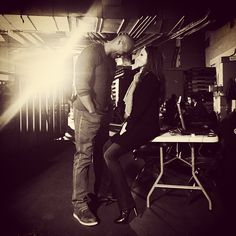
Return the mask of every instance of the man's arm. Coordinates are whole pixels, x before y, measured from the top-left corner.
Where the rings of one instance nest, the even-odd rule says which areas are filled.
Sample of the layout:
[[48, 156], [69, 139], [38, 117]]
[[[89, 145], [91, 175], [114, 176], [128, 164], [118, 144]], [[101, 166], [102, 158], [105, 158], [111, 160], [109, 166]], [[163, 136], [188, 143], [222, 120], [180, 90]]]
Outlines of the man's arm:
[[86, 48], [80, 55], [76, 63], [76, 72], [75, 83], [77, 95], [78, 95], [81, 102], [84, 106], [89, 112], [89, 113], [93, 113], [95, 112], [95, 108], [94, 103], [91, 96], [92, 90], [91, 86], [91, 82], [94, 76], [94, 72], [96, 65], [96, 56], [97, 56], [93, 49], [94, 48]]

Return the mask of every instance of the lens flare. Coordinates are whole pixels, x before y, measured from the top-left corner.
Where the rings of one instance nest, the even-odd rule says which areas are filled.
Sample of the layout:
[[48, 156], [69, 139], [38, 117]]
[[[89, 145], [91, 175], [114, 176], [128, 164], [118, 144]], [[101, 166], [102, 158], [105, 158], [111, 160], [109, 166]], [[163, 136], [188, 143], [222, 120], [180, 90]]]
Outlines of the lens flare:
[[[72, 72], [72, 68], [68, 68], [66, 64], [67, 57], [72, 57], [72, 53], [73, 49], [83, 35], [85, 35], [88, 31], [88, 24], [86, 24], [86, 19], [85, 21], [81, 20], [78, 26], [76, 26], [72, 29], [71, 34], [64, 46], [59, 49], [49, 49], [46, 45], [42, 46], [45, 48], [39, 48], [34, 51], [30, 49], [30, 52], [25, 52], [16, 58], [15, 64], [17, 68], [16, 79], [19, 79], [19, 83], [21, 84], [22, 91], [19, 96], [13, 104], [5, 111], [1, 114], [0, 119], [0, 130], [2, 130], [6, 124], [10, 121], [27, 101], [28, 100], [37, 93], [49, 93], [50, 91], [54, 91], [63, 87], [67, 83], [68, 75]], [[90, 8], [87, 13], [88, 16], [96, 12], [96, 1]]]

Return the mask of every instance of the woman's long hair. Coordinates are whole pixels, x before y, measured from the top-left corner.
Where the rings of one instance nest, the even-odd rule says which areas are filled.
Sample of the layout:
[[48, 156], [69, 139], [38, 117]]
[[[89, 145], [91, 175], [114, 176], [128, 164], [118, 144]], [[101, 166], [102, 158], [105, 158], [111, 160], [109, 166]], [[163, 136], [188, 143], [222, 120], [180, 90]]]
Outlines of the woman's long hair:
[[148, 72], [151, 72], [156, 76], [160, 83], [160, 96], [161, 102], [163, 102], [165, 98], [165, 79], [163, 71], [163, 55], [161, 51], [160, 51], [158, 47], [151, 46], [147, 46], [145, 49], [147, 53], [147, 63], [144, 67], [143, 71], [141, 72], [144, 74]]

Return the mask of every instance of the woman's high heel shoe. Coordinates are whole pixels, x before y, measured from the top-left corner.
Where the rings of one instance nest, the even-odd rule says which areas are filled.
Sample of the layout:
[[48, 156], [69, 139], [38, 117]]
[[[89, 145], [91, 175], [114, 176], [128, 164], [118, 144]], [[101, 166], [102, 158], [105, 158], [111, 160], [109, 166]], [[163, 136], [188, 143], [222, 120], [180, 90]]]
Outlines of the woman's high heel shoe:
[[125, 209], [121, 210], [121, 214], [114, 222], [118, 224], [125, 224], [129, 223], [129, 217], [132, 211], [134, 211], [136, 217], [138, 215], [137, 210], [135, 207], [130, 209]]

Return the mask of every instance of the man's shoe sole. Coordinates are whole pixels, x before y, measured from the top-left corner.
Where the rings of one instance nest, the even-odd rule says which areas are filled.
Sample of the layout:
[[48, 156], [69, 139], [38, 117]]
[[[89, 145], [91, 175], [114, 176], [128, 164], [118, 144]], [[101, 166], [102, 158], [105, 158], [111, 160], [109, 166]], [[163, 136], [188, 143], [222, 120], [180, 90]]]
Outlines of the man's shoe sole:
[[78, 220], [80, 224], [87, 226], [94, 226], [98, 224], [98, 222], [93, 222], [87, 223], [80, 220], [78, 216], [74, 213], [73, 212], [73, 217], [77, 220]]

